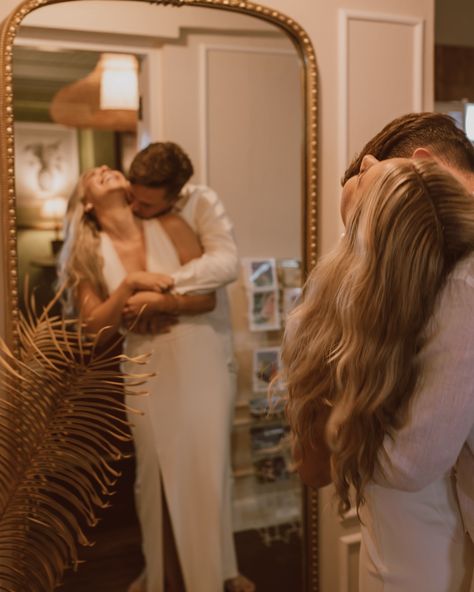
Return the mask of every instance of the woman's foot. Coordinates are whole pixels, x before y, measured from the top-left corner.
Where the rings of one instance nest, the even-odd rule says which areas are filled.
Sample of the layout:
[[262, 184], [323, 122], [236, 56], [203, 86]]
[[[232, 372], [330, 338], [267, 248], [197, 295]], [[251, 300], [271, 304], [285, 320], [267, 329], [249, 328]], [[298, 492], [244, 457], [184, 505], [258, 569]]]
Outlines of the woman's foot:
[[146, 574], [144, 570], [130, 585], [127, 590], [127, 592], [146, 592]]
[[251, 580], [240, 574], [235, 577], [225, 580], [224, 584], [224, 588], [225, 592], [255, 592], [256, 588], [255, 584]]

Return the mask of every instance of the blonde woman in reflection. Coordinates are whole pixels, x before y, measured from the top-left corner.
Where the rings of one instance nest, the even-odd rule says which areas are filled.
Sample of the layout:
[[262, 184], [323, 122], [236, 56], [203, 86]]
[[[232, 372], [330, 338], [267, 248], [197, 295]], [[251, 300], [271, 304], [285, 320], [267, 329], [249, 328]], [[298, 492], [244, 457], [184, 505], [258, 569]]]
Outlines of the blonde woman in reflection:
[[[143, 592], [161, 592], [165, 589], [178, 592], [222, 592], [224, 581], [222, 566], [221, 514], [227, 475], [229, 417], [232, 411], [232, 391], [221, 343], [206, 315], [215, 305], [215, 294], [175, 295], [169, 289], [172, 284], [170, 274], [181, 265], [201, 255], [202, 251], [195, 234], [183, 219], [171, 213], [147, 221], [134, 217], [127, 201], [128, 183], [121, 173], [102, 167], [85, 174], [80, 181], [76, 195], [71, 201], [65, 242], [60, 261], [60, 280], [67, 283], [70, 302], [82, 316], [91, 333], [109, 326], [104, 338], [121, 327], [125, 313], [133, 315], [145, 305], [144, 314], [168, 313], [173, 317], [180, 315], [179, 323], [170, 324], [166, 332], [155, 335], [129, 333], [126, 338], [125, 352], [131, 356], [143, 353], [152, 353], [148, 369], [157, 373], [148, 383], [150, 397], [133, 400], [132, 406], [140, 408], [144, 416], [131, 416], [137, 463], [137, 506], [142, 532], [146, 571], [129, 589]], [[173, 544], [163, 545], [163, 533]], [[138, 370], [128, 363], [127, 372]]]
[[[295, 440], [295, 452], [303, 479], [311, 485], [334, 481], [341, 515], [351, 507], [351, 487], [361, 520], [360, 592], [467, 592], [472, 589], [473, 547], [462, 521], [451, 472], [462, 448], [474, 444], [474, 199], [456, 180], [432, 161], [397, 158], [380, 162], [366, 155], [359, 176], [344, 189], [342, 212], [347, 232], [332, 253], [322, 260], [309, 278], [303, 302], [291, 316], [282, 351], [289, 391], [288, 414]], [[426, 482], [418, 491], [397, 490], [389, 483], [391, 451], [406, 428], [415, 422], [442, 426], [422, 441], [414, 442], [410, 459]], [[420, 451], [428, 447], [439, 452], [417, 466]], [[445, 448], [440, 454], [437, 438], [445, 440]], [[325, 475], [329, 455], [331, 475]]]

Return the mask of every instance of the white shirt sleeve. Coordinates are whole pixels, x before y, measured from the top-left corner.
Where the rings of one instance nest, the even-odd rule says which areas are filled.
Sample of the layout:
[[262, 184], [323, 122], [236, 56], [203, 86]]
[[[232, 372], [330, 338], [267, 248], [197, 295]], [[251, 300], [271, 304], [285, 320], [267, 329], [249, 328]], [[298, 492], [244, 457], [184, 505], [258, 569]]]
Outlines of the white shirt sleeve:
[[234, 239], [232, 224], [227, 216], [222, 203], [215, 192], [205, 186], [200, 186], [193, 189], [188, 202], [183, 208], [182, 215], [188, 221], [199, 237], [204, 252], [202, 256], [187, 263], [171, 275], [175, 281], [175, 290], [179, 293], [214, 290], [235, 280], [238, 274], [238, 258], [237, 247]]
[[474, 424], [474, 289], [473, 276], [461, 277], [454, 275], [448, 282], [442, 294], [438, 311], [435, 315], [434, 335], [419, 355], [423, 376], [420, 387], [413, 401], [408, 423], [395, 434], [394, 440], [386, 438], [383, 446], [386, 456], [380, 455], [384, 476], [376, 475], [375, 479], [379, 484], [405, 490], [419, 490], [441, 477], [455, 465], [463, 446], [469, 446]]

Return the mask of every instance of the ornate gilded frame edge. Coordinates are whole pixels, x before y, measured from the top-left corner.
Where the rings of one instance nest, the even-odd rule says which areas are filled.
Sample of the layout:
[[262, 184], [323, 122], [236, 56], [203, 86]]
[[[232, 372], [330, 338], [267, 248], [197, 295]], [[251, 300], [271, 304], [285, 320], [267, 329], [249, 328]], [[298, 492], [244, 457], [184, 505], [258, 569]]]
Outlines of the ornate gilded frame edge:
[[[3, 276], [1, 280], [3, 295], [3, 314], [4, 339], [14, 350], [17, 346], [18, 296], [19, 292], [15, 194], [14, 126], [13, 101], [13, 45], [19, 27], [25, 16], [37, 8], [77, 0], [23, 0], [0, 25], [0, 177], [1, 207]], [[245, 0], [136, 0], [158, 5], [189, 6], [226, 9], [263, 19], [284, 30], [292, 40], [303, 62], [304, 131], [303, 186], [302, 204], [303, 210], [302, 247], [304, 276], [314, 267], [318, 256], [317, 225], [317, 131], [318, 119], [317, 100], [318, 96], [316, 55], [310, 38], [303, 28], [293, 19], [274, 9]], [[305, 592], [319, 592], [318, 531], [318, 494], [306, 487], [304, 495], [303, 511], [304, 523], [308, 526], [304, 530], [305, 559], [304, 574]]]

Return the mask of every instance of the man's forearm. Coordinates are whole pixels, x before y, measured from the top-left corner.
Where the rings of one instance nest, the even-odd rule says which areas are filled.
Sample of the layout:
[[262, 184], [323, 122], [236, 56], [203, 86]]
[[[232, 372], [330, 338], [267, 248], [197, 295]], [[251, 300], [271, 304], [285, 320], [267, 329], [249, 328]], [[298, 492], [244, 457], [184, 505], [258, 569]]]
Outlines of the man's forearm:
[[197, 186], [193, 190], [190, 198], [182, 213], [183, 216], [198, 235], [203, 251], [201, 257], [189, 261], [173, 274], [175, 282], [175, 290], [181, 293], [186, 293], [198, 291], [214, 290], [235, 280], [238, 276], [239, 260], [232, 224], [226, 214], [222, 203], [215, 192], [205, 186]]
[[214, 290], [220, 287], [228, 284], [237, 279], [239, 262], [236, 250], [234, 253], [230, 252], [220, 253], [222, 252], [205, 253], [200, 257], [189, 262], [172, 274], [174, 281], [174, 291], [182, 294], [204, 290]]

